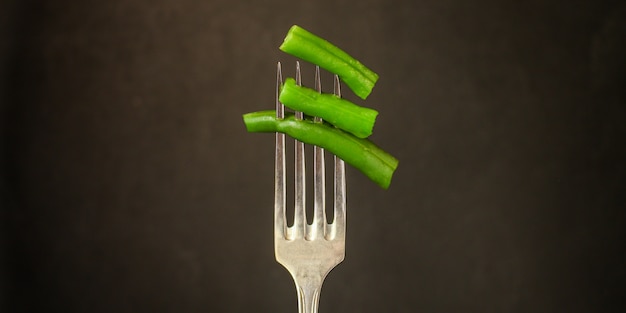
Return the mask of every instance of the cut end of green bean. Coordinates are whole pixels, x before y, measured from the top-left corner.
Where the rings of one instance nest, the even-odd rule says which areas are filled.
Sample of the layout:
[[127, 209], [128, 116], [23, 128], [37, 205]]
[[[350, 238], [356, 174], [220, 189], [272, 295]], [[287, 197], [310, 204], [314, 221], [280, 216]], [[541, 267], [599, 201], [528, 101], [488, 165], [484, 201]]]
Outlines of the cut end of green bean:
[[320, 66], [328, 71], [338, 75], [345, 84], [358, 96], [363, 99], [367, 98], [373, 89], [379, 77], [378, 75], [346, 52], [324, 39], [318, 36], [313, 34], [297, 25], [293, 25], [289, 30], [283, 42], [279, 48], [282, 51], [306, 61]]

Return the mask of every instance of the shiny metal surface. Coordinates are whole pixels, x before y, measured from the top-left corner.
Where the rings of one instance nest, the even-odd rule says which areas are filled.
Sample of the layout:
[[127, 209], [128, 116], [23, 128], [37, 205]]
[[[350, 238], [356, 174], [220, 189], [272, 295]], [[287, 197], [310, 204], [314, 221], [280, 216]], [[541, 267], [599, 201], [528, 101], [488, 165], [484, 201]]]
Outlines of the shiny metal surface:
[[[294, 222], [292, 226], [287, 226], [286, 215], [286, 184], [285, 135], [277, 132], [276, 137], [275, 175], [275, 199], [274, 236], [276, 260], [288, 270], [295, 282], [298, 298], [298, 308], [300, 313], [314, 313], [318, 311], [318, 305], [323, 282], [328, 273], [344, 259], [345, 255], [346, 207], [345, 167], [343, 161], [335, 156], [334, 185], [334, 221], [328, 224], [325, 214], [325, 175], [324, 150], [318, 147], [314, 147], [313, 162], [314, 206], [312, 224], [307, 223], [305, 207], [305, 163], [304, 144], [296, 141], [295, 148], [295, 184]], [[277, 118], [283, 118], [284, 107], [278, 100], [279, 89], [282, 84], [281, 63], [277, 64]], [[334, 93], [341, 97], [339, 78], [334, 76]], [[315, 89], [321, 92], [319, 68], [316, 68], [315, 81]], [[296, 67], [296, 82], [301, 85], [300, 63]], [[322, 122], [320, 118], [316, 122]]]

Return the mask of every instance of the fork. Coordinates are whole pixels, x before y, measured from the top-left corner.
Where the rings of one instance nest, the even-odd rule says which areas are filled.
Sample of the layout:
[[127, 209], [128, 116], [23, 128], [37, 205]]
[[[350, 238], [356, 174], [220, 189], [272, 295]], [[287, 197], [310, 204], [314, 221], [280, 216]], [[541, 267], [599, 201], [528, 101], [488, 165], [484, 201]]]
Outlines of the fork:
[[[304, 143], [295, 140], [295, 150], [294, 154], [295, 166], [294, 218], [292, 227], [287, 225], [286, 216], [286, 187], [285, 134], [276, 132], [275, 171], [275, 192], [274, 237], [276, 261], [287, 269], [293, 278], [298, 294], [298, 313], [317, 313], [322, 284], [328, 273], [345, 258], [346, 204], [345, 162], [334, 155], [334, 218], [332, 223], [328, 223], [325, 212], [325, 176], [324, 149], [314, 146], [313, 157], [313, 186], [314, 205], [312, 224], [307, 223], [305, 208], [305, 154]], [[285, 110], [284, 106], [278, 99], [283, 80], [280, 61], [277, 65], [276, 105], [276, 117], [280, 119], [284, 118]], [[315, 89], [321, 93], [320, 69], [315, 67]], [[339, 77], [334, 75], [334, 95], [341, 96]], [[299, 62], [296, 62], [296, 84], [301, 85], [301, 72]], [[295, 112], [296, 119], [303, 119], [303, 112]], [[315, 117], [314, 122], [322, 123], [322, 119]]]

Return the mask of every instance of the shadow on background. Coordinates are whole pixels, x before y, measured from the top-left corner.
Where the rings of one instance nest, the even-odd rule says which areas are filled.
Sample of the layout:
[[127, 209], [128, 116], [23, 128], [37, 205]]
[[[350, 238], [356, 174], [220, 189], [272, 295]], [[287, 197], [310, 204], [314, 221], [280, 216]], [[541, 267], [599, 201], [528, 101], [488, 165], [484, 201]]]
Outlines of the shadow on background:
[[[246, 133], [241, 120], [242, 113], [273, 108], [275, 61], [285, 61], [285, 72], [292, 71], [291, 59], [277, 48], [290, 25], [298, 24], [338, 44], [382, 76], [366, 104], [381, 112], [373, 140], [401, 160], [390, 189], [385, 192], [349, 167], [347, 259], [327, 278], [320, 302], [320, 312], [622, 312], [625, 275], [624, 238], [626, 67], [626, 5], [621, 1], [473, 1], [279, 1], [4, 1], [0, 6], [1, 140], [0, 312], [292, 312], [296, 310], [295, 291], [288, 273], [274, 261], [272, 241], [273, 136]], [[312, 84], [312, 66], [305, 64], [304, 84]]]

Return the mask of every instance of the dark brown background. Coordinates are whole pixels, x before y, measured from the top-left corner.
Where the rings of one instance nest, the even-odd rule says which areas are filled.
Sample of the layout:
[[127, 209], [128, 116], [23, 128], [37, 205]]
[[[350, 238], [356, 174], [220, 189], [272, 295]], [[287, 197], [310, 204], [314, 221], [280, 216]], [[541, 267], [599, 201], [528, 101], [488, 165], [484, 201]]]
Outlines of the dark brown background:
[[[2, 161], [0, 312], [296, 312], [295, 288], [287, 272], [274, 262], [272, 236], [273, 135], [246, 134], [240, 114], [273, 107], [275, 62], [284, 60], [286, 73], [293, 73], [293, 60], [277, 49], [290, 25], [296, 23], [340, 45], [382, 76], [368, 102], [358, 102], [381, 111], [374, 140], [402, 161], [389, 191], [383, 191], [350, 167], [347, 259], [326, 279], [319, 312], [624, 312], [625, 165], [626, 5], [623, 1], [391, 1], [387, 0], [333, 1], [68, 1], [15, 1], [2, 1], [0, 22]], [[305, 63], [305, 84], [312, 84], [312, 68]]]

